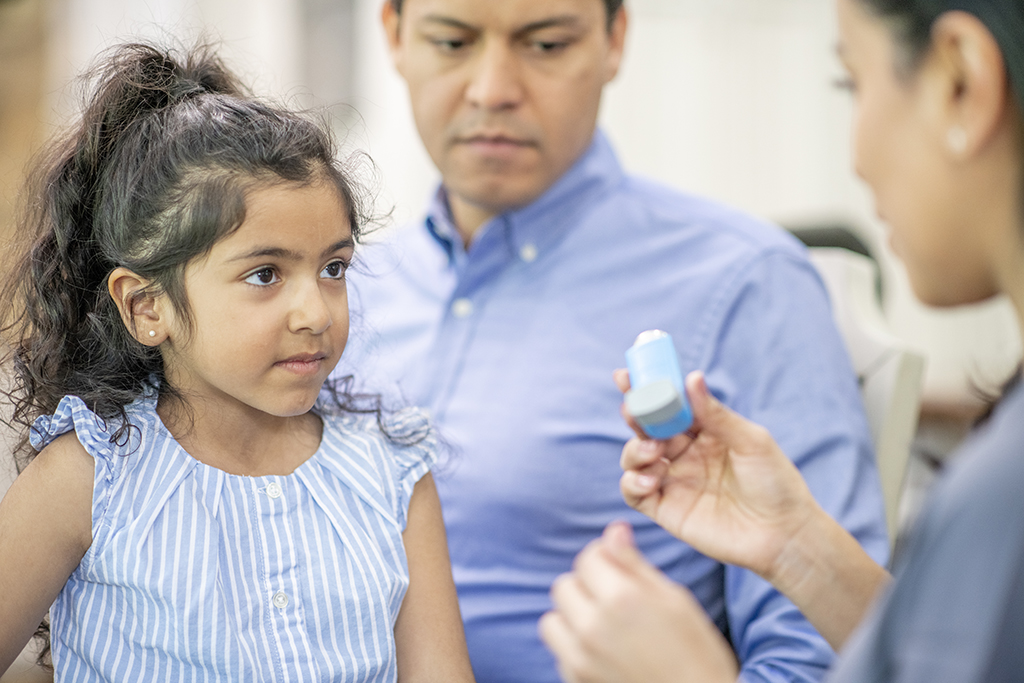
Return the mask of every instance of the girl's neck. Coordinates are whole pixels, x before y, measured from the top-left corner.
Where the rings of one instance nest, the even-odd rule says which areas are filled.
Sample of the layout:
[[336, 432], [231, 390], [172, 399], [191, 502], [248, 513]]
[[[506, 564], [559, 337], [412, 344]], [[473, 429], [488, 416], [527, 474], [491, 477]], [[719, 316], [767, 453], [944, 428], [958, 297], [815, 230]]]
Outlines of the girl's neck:
[[230, 474], [246, 476], [287, 475], [309, 459], [319, 447], [322, 434], [322, 420], [313, 412], [296, 416], [280, 417], [237, 406], [227, 407], [200, 400], [161, 398], [155, 410], [170, 433], [186, 452], [200, 462]]

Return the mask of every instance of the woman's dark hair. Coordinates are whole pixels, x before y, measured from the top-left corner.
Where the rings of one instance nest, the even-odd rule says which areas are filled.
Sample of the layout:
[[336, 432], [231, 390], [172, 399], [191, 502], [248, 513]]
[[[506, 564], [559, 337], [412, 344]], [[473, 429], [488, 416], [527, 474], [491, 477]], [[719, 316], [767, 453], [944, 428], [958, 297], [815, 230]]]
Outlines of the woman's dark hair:
[[1001, 50], [1012, 88], [1019, 106], [1024, 112], [1024, 4], [1018, 0], [858, 0], [877, 15], [889, 21], [902, 50], [900, 68], [911, 72], [919, 63], [930, 47], [932, 26], [941, 15], [950, 11], [962, 11], [972, 14], [982, 21], [995, 38]]
[[[612, 26], [612, 23], [617, 13], [623, 4], [624, 0], [603, 0], [606, 8], [607, 19], [609, 28]], [[388, 0], [397, 13], [401, 13], [403, 6], [404, 0]]]
[[[239, 227], [245, 216], [247, 192], [276, 183], [325, 183], [336, 190], [346, 206], [354, 238], [358, 238], [365, 222], [360, 193], [336, 159], [336, 146], [327, 126], [308, 117], [254, 99], [207, 46], [180, 54], [141, 44], [114, 47], [86, 77], [89, 88], [81, 119], [42, 155], [28, 182], [26, 209], [17, 229], [28, 243], [12, 269], [0, 300], [3, 328], [13, 362], [7, 395], [13, 405], [12, 422], [27, 435], [35, 417], [52, 413], [64, 395], [75, 395], [116, 428], [114, 439], [122, 444], [131, 430], [124, 408], [147, 390], [176, 395], [165, 379], [160, 350], [140, 344], [129, 332], [107, 290], [107, 277], [115, 267], [125, 267], [152, 282], [146, 293], [164, 293], [186, 321], [191, 321], [182, 278], [186, 264]], [[33, 454], [24, 441], [18, 451], [20, 465]]]

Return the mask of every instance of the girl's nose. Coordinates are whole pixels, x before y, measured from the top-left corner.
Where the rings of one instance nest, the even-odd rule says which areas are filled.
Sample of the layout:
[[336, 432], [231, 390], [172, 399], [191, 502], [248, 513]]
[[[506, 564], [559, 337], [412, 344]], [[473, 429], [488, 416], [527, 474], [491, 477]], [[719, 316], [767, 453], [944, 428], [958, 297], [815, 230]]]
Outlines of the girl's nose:
[[294, 299], [290, 319], [290, 327], [293, 332], [308, 332], [314, 334], [322, 334], [331, 326], [333, 319], [330, 306], [319, 286], [315, 284], [302, 286], [300, 291]]

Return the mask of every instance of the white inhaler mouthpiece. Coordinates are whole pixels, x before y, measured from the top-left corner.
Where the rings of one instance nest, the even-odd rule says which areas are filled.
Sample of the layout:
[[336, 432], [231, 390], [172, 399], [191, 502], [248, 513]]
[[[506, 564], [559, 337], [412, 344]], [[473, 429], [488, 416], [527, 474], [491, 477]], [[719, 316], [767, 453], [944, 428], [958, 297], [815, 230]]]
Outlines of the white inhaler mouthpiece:
[[668, 439], [688, 429], [692, 423], [692, 413], [687, 401], [677, 354], [670, 335], [660, 330], [650, 330], [640, 334], [631, 348], [626, 351], [626, 358], [631, 386], [625, 397], [626, 409], [649, 437], [656, 439]]

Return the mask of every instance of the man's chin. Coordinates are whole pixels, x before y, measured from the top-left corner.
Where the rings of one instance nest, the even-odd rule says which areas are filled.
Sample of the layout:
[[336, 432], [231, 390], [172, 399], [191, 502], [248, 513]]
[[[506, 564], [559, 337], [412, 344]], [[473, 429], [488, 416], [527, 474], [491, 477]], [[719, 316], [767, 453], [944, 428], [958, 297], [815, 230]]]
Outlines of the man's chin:
[[520, 174], [508, 173], [481, 173], [475, 177], [463, 178], [451, 178], [446, 176], [444, 180], [450, 199], [456, 198], [481, 210], [495, 215], [522, 208], [537, 200], [553, 183], [532, 177], [524, 177]]

